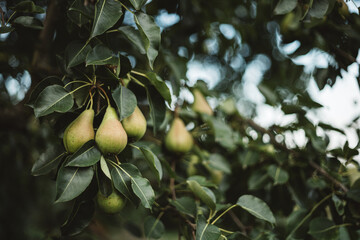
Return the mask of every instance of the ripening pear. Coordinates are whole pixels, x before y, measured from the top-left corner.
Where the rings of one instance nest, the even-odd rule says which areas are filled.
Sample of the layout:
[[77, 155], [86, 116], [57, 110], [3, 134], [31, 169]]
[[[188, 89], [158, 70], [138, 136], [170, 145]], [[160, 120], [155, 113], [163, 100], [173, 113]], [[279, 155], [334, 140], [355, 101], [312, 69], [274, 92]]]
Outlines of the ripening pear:
[[96, 198], [99, 208], [106, 213], [110, 214], [114, 214], [119, 212], [125, 205], [126, 201], [117, 193], [114, 191], [107, 197], [105, 196], [99, 191]]
[[179, 153], [179, 154], [188, 152], [192, 147], [193, 145], [193, 139], [192, 135], [188, 132], [183, 121], [178, 117], [176, 117], [173, 121], [169, 131], [166, 136], [165, 139], [165, 147], [170, 151], [175, 153]]
[[193, 90], [194, 100], [192, 107], [193, 111], [194, 111], [198, 113], [204, 113], [209, 115], [213, 115], [214, 114], [212, 109], [211, 108], [203, 95], [199, 90], [195, 89]]
[[106, 110], [105, 114], [101, 123], [96, 133], [95, 137], [95, 141], [100, 150], [103, 154], [107, 154], [111, 153], [114, 154], [118, 154], [126, 147], [127, 143], [127, 135], [119, 119], [115, 109], [109, 105]]
[[122, 123], [123, 127], [125, 130], [129, 139], [129, 141], [137, 141], [143, 137], [146, 131], [147, 124], [144, 116], [140, 109], [136, 106], [136, 107], [133, 113], [128, 117], [124, 119], [123, 119]]
[[63, 140], [64, 145], [67, 152], [72, 153], [76, 152], [82, 145], [90, 140], [94, 139], [94, 135], [95, 135], [93, 127], [94, 111], [93, 109], [87, 109], [82, 112], [66, 129], [64, 133]]

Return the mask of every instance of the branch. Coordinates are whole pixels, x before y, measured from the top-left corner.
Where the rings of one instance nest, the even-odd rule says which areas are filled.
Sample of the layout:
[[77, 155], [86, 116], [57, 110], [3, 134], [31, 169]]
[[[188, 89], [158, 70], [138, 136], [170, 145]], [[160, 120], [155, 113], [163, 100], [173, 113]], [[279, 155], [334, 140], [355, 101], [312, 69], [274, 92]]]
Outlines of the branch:
[[246, 226], [243, 224], [232, 210], [230, 210], [229, 213], [230, 216], [234, 222], [240, 229], [242, 233], [246, 236], [247, 236], [246, 230]]

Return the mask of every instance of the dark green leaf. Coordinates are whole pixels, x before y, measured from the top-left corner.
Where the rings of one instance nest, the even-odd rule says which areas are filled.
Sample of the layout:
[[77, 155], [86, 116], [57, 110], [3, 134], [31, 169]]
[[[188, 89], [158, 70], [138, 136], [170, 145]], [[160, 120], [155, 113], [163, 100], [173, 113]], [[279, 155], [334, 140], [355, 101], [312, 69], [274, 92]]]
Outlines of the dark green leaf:
[[102, 44], [98, 44], [87, 54], [86, 59], [86, 65], [104, 65], [108, 64], [113, 65], [117, 65], [119, 61], [119, 58], [113, 56], [113, 53], [109, 48]]
[[329, 1], [327, 0], [315, 0], [317, 1], [313, 1], [313, 3], [310, 9], [309, 10], [308, 14], [312, 17], [317, 18], [323, 18], [327, 11], [329, 6]]
[[157, 90], [153, 87], [148, 85], [147, 90], [147, 96], [150, 107], [150, 115], [152, 120], [154, 133], [156, 133], [158, 129], [164, 120], [166, 111], [166, 106], [163, 97], [157, 93]]
[[197, 197], [202, 201], [211, 209], [214, 211], [216, 209], [216, 205], [214, 200], [213, 200], [212, 196], [209, 195], [199, 183], [193, 180], [187, 180], [187, 183], [190, 189], [196, 197]]
[[33, 107], [36, 100], [39, 94], [48, 86], [52, 85], [56, 85], [63, 86], [63, 83], [59, 77], [55, 76], [50, 76], [45, 78], [39, 83], [38, 83], [32, 91], [29, 99], [27, 103], [28, 106]]
[[266, 100], [266, 103], [270, 105], [274, 106], [276, 105], [278, 101], [278, 97], [274, 91], [270, 88], [264, 84], [259, 84], [258, 87], [259, 91], [262, 93]]
[[180, 90], [181, 80], [185, 80], [187, 79], [186, 75], [187, 69], [187, 59], [185, 58], [176, 56], [169, 52], [164, 52], [164, 60], [171, 70], [172, 74], [173, 77], [170, 78], [172, 86], [173, 93], [177, 96], [179, 95]]
[[59, 170], [56, 182], [56, 188], [57, 192], [56, 197], [56, 202], [64, 202], [69, 201], [80, 195], [89, 185], [94, 175], [94, 171], [92, 167], [83, 168], [73, 167], [66, 167], [63, 165]]
[[185, 214], [189, 215], [193, 217], [196, 215], [196, 204], [193, 198], [184, 196], [186, 197], [175, 198], [177, 199], [175, 200], [171, 200], [171, 205], [172, 205], [179, 211]]
[[131, 178], [125, 173], [119, 167], [115, 166], [111, 168], [111, 177], [114, 184], [114, 187], [128, 199], [131, 201], [134, 199], [133, 194], [131, 187]]
[[84, 62], [89, 51], [91, 51], [91, 48], [87, 43], [85, 44], [82, 43], [77, 41], [73, 41], [75, 42], [72, 42], [66, 47], [65, 52], [65, 59], [67, 68], [73, 67]]
[[98, 35], [102, 34], [110, 28], [119, 20], [123, 13], [122, 11], [122, 7], [120, 3], [120, 2], [113, 0], [98, 0], [95, 6], [95, 15], [90, 38], [92, 38]]
[[131, 42], [138, 50], [140, 54], [146, 54], [146, 51], [143, 44], [139, 31], [134, 28], [130, 26], [123, 26], [118, 29], [122, 34], [123, 34], [125, 38]]
[[45, 13], [44, 9], [39, 6], [35, 5], [33, 1], [22, 1], [13, 7], [9, 9], [11, 9], [17, 12], [22, 13], [39, 13], [37, 14]]
[[209, 165], [210, 167], [221, 171], [225, 173], [230, 174], [231, 172], [231, 168], [229, 164], [224, 158], [222, 155], [218, 154], [211, 154], [209, 160]]
[[347, 197], [355, 201], [360, 203], [360, 179], [357, 179], [353, 185], [351, 187], [347, 193]]
[[47, 115], [54, 112], [58, 112], [63, 113], [69, 111], [73, 106], [74, 102], [71, 93], [67, 92], [62, 86], [57, 85], [53, 85], [47, 87], [40, 93], [35, 102], [34, 107], [34, 112], [36, 117], [39, 117]]
[[198, 217], [196, 229], [196, 240], [218, 240], [221, 234], [220, 229], [214, 225], [208, 223], [203, 215], [198, 216]]
[[283, 184], [287, 182], [289, 178], [289, 175], [286, 170], [283, 169], [278, 166], [274, 165], [270, 165], [267, 170], [268, 175], [274, 180], [274, 184]]
[[165, 231], [165, 228], [163, 224], [160, 219], [157, 219], [152, 216], [147, 216], [144, 222], [144, 229], [145, 235], [148, 239], [150, 238], [157, 239], [161, 238]]
[[162, 167], [160, 161], [157, 157], [149, 148], [145, 147], [140, 147], [140, 149], [149, 165], [150, 168], [156, 176], [159, 183], [162, 178], [163, 173], [162, 171]]
[[346, 203], [346, 201], [340, 199], [337, 195], [333, 194], [332, 199], [333, 202], [335, 206], [336, 210], [340, 216], [344, 214], [345, 207]]
[[171, 96], [170, 91], [166, 84], [156, 73], [152, 72], [147, 72], [146, 75], [150, 82], [156, 89], [166, 101], [170, 104], [171, 104]]
[[72, 167], [88, 167], [93, 165], [100, 161], [101, 156], [101, 152], [99, 151], [95, 145], [95, 140], [91, 140], [86, 143], [77, 151], [70, 157], [66, 165], [67, 167], [71, 166]]
[[298, 0], [280, 0], [276, 6], [274, 10], [274, 14], [279, 15], [285, 14], [291, 12], [297, 5]]
[[146, 0], [129, 0], [130, 2], [136, 10], [140, 10], [140, 8], [148, 1]]
[[150, 68], [153, 69], [153, 64], [158, 54], [158, 51], [161, 39], [160, 29], [156, 24], [153, 18], [153, 17], [141, 12], [137, 12], [136, 14], [135, 12], [134, 19], [136, 24], [140, 32], [140, 34], [144, 47], [146, 51], [148, 60], [149, 60]]
[[254, 196], [250, 195], [242, 195], [238, 200], [236, 204], [238, 205], [251, 214], [258, 218], [269, 222], [273, 224], [277, 223], [276, 222], [273, 214], [268, 206], [265, 202], [258, 198]]
[[30, 16], [18, 16], [13, 22], [13, 23], [21, 25], [28, 28], [39, 30], [43, 29], [43, 27], [42, 22], [38, 19], [34, 17]]
[[100, 165], [101, 169], [105, 176], [106, 176], [110, 179], [111, 179], [111, 175], [109, 167], [104, 157], [102, 156], [101, 155], [100, 161]]
[[89, 4], [86, 7], [83, 0], [75, 0], [71, 5], [67, 12], [67, 14], [68, 18], [76, 24], [80, 26], [81, 26], [90, 22], [92, 18], [93, 12], [93, 8], [90, 7], [93, 5]]
[[56, 157], [52, 156], [56, 150], [53, 148], [48, 148], [46, 152], [44, 154], [40, 155], [39, 159], [35, 162], [31, 170], [31, 175], [36, 176], [43, 175], [48, 173], [53, 169], [57, 167], [66, 154], [65, 152], [64, 152], [57, 156]]
[[135, 95], [132, 91], [127, 88], [120, 85], [113, 91], [112, 96], [117, 106], [120, 117], [120, 121], [127, 117], [131, 115], [134, 111], [136, 106], [137, 106], [137, 100]]
[[338, 227], [335, 226], [333, 222], [328, 219], [324, 217], [319, 217], [312, 220], [311, 221], [309, 225], [309, 229], [308, 233], [314, 237], [315, 239], [322, 240], [335, 240], [339, 239], [339, 234]]

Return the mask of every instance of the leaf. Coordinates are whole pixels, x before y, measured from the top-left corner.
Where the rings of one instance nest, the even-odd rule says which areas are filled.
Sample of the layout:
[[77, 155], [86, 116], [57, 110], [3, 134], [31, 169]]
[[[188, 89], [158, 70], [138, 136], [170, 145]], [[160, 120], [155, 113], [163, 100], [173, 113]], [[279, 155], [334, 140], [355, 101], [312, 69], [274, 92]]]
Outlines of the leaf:
[[198, 217], [196, 229], [196, 240], [218, 240], [221, 234], [220, 229], [214, 225], [207, 223], [204, 216], [202, 215], [198, 216]]
[[161, 221], [160, 219], [157, 219], [152, 216], [147, 216], [144, 222], [144, 229], [145, 235], [148, 239], [151, 238], [157, 239], [161, 238], [165, 231], [165, 229], [164, 225]]
[[66, 165], [66, 167], [88, 167], [93, 165], [100, 161], [101, 156], [101, 152], [99, 151], [95, 145], [95, 140], [91, 140], [86, 143], [77, 151], [70, 157]]
[[236, 204], [241, 207], [248, 212], [258, 218], [269, 222], [276, 225], [276, 221], [273, 214], [268, 206], [265, 202], [258, 198], [254, 196], [250, 195], [242, 195], [238, 200]]
[[82, 201], [80, 202], [76, 201], [70, 214], [67, 220], [61, 227], [61, 235], [64, 236], [73, 236], [79, 233], [85, 229], [88, 226], [92, 219], [95, 211], [95, 207], [94, 203], [91, 199], [90, 201]]
[[187, 79], [186, 75], [187, 69], [187, 59], [183, 57], [179, 57], [174, 55], [168, 51], [164, 51], [163, 53], [165, 62], [169, 67], [172, 73], [170, 77], [173, 93], [177, 96], [178, 96], [180, 92], [181, 80], [185, 80]]
[[209, 158], [209, 165], [211, 168], [219, 170], [225, 173], [230, 174], [231, 172], [231, 168], [229, 164], [224, 158], [222, 155], [218, 154], [211, 154]]
[[123, 13], [122, 11], [122, 7], [120, 3], [120, 2], [113, 0], [98, 0], [98, 1], [95, 6], [95, 13], [94, 20], [91, 32], [90, 39], [98, 35], [102, 34], [110, 28], [119, 20]]
[[139, 31], [134, 28], [135, 27], [127, 26], [123, 26], [119, 28], [118, 31], [124, 35], [126, 39], [132, 43], [138, 50], [140, 54], [146, 54], [146, 51], [143, 44]]
[[349, 190], [346, 195], [347, 195], [347, 197], [355, 201], [360, 203], [360, 179], [357, 179], [354, 183]]
[[91, 47], [86, 43], [84, 44], [80, 42], [76, 41], [72, 41], [74, 42], [69, 43], [66, 48], [65, 51], [65, 57], [66, 67], [69, 68], [73, 67], [82, 63], [85, 62], [86, 57], [89, 51], [91, 51]]
[[186, 181], [190, 189], [194, 194], [197, 197], [202, 201], [211, 209], [214, 211], [216, 208], [216, 204], [212, 197], [209, 195], [199, 183], [193, 180], [188, 180]]
[[280, 0], [276, 6], [274, 10], [274, 14], [277, 15], [282, 15], [290, 12], [295, 9], [295, 8], [297, 5], [297, 0]]
[[57, 167], [66, 154], [66, 152], [64, 152], [59, 155], [58, 156], [49, 158], [48, 154], [49, 155], [53, 155], [55, 149], [51, 148], [48, 148], [46, 152], [40, 155], [39, 159], [35, 162], [31, 170], [31, 174], [34, 176], [36, 176], [43, 175], [48, 173], [53, 169]]
[[317, 1], [313, 1], [313, 3], [310, 9], [309, 10], [308, 14], [312, 17], [317, 18], [323, 18], [324, 16], [327, 12], [329, 5], [329, 1], [327, 0], [315, 0]]
[[131, 180], [130, 176], [125, 173], [122, 169], [117, 166], [113, 166], [111, 169], [111, 177], [114, 184], [114, 187], [128, 199], [131, 201], [134, 199], [131, 186]]
[[57, 85], [53, 85], [45, 88], [39, 95], [35, 102], [34, 107], [34, 112], [36, 117], [39, 117], [47, 115], [54, 112], [58, 112], [63, 113], [69, 111], [73, 106], [74, 102], [71, 93], [67, 92], [62, 86]]
[[140, 8], [148, 1], [146, 0], [129, 0], [130, 2], [136, 10], [140, 10]]
[[112, 96], [118, 109], [120, 120], [122, 120], [127, 117], [131, 115], [134, 111], [137, 105], [137, 100], [135, 95], [132, 91], [127, 88], [120, 85], [113, 91]]
[[21, 25], [28, 28], [39, 30], [43, 29], [43, 27], [42, 22], [38, 19], [34, 17], [30, 16], [18, 16], [13, 22], [13, 23]]
[[48, 86], [52, 85], [56, 85], [63, 86], [63, 83], [59, 77], [55, 76], [50, 76], [45, 78], [39, 83], [38, 83], [32, 91], [31, 94], [27, 103], [28, 106], [33, 107], [34, 107], [34, 104], [39, 94]]
[[68, 10], [67, 13], [68, 18], [76, 24], [80, 26], [84, 25], [90, 22], [92, 18], [93, 12], [93, 8], [89, 7], [93, 5], [89, 4], [86, 6], [84, 5], [84, 1], [82, 0], [75, 0], [71, 5]]
[[86, 59], [86, 66], [91, 65], [104, 65], [108, 64], [113, 65], [117, 65], [119, 61], [119, 58], [113, 56], [113, 53], [109, 48], [102, 44], [98, 44], [87, 54]]
[[319, 217], [310, 221], [308, 233], [314, 237], [315, 239], [322, 240], [334, 240], [339, 239], [339, 234], [338, 227], [334, 225], [334, 223], [328, 219], [324, 217]]
[[164, 120], [165, 118], [166, 108], [165, 103], [163, 97], [159, 95], [154, 87], [150, 86], [148, 86], [146, 90], [147, 90], [147, 96], [150, 107], [150, 114], [152, 121], [154, 134], [155, 134]]
[[63, 163], [63, 165], [58, 172], [56, 183], [56, 192], [57, 190], [56, 199], [55, 203], [69, 201], [75, 198], [81, 194], [89, 185], [94, 175], [94, 171], [92, 167], [83, 168], [75, 167], [65, 167]]
[[39, 13], [37, 14], [45, 13], [44, 9], [39, 6], [35, 5], [33, 1], [23, 1], [21, 2], [20, 2], [16, 5], [15, 6], [10, 8], [11, 9], [14, 11], [21, 13]]
[[111, 176], [109, 168], [104, 157], [102, 156], [101, 155], [100, 162], [100, 166], [102, 171], [105, 175], [106, 176], [111, 180], [112, 179]]
[[266, 85], [262, 83], [258, 85], [258, 88], [259, 90], [265, 98], [266, 99], [266, 103], [272, 106], [274, 106], [276, 105], [278, 101], [278, 97], [274, 91]]
[[161, 78], [160, 76], [153, 72], [147, 72], [146, 75], [150, 82], [156, 89], [166, 101], [170, 104], [171, 104], [171, 96], [170, 91], [166, 84]]
[[146, 51], [148, 60], [149, 60], [150, 68], [153, 69], [153, 64], [158, 54], [158, 50], [160, 45], [161, 38], [160, 29], [156, 24], [153, 17], [141, 12], [136, 12], [134, 16], [134, 20], [140, 32], [140, 34], [145, 50]]
[[150, 168], [156, 176], [159, 183], [163, 176], [162, 167], [160, 161], [156, 155], [148, 148], [144, 147], [140, 147], [140, 150], [143, 154]]
[[283, 184], [287, 182], [289, 178], [289, 176], [288, 172], [281, 168], [275, 165], [270, 165], [267, 170], [268, 175], [272, 178], [273, 178], [275, 186], [277, 184]]
[[196, 213], [196, 204], [193, 198], [188, 197], [184, 196], [185, 197], [176, 198], [176, 200], [171, 200], [170, 203], [172, 205], [179, 211], [183, 213], [191, 216], [194, 217]]

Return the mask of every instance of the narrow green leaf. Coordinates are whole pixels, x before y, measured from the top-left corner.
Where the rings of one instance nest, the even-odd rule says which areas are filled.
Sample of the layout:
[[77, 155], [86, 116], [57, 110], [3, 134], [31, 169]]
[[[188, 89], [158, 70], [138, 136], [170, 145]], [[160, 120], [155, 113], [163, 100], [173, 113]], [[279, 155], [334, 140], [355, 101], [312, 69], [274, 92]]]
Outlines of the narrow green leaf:
[[85, 62], [86, 57], [89, 51], [91, 51], [91, 47], [86, 43], [85, 44], [81, 42], [76, 41], [72, 41], [74, 42], [69, 43], [66, 48], [65, 51], [65, 57], [66, 67], [68, 68], [73, 67], [82, 63]]
[[156, 176], [159, 183], [162, 178], [163, 173], [162, 168], [160, 161], [156, 155], [148, 148], [144, 147], [140, 147], [140, 149], [144, 156], [149, 166], [152, 171]]
[[153, 72], [147, 72], [146, 75], [150, 82], [156, 89], [166, 101], [170, 104], [171, 104], [171, 96], [170, 91], [168, 87], [164, 81], [162, 80], [160, 76]]
[[218, 240], [221, 235], [220, 229], [214, 225], [208, 223], [203, 215], [198, 216], [198, 217], [196, 229], [196, 240]]
[[150, 115], [152, 120], [154, 133], [156, 133], [163, 121], [164, 121], [166, 112], [166, 107], [165, 102], [162, 96], [158, 94], [156, 89], [152, 86], [148, 86], [147, 89], [147, 96], [150, 107]]
[[101, 156], [101, 152], [99, 151], [95, 145], [95, 140], [91, 140], [86, 143], [77, 151], [70, 157], [66, 165], [66, 167], [72, 166], [73, 167], [88, 167], [93, 165], [100, 161]]
[[137, 12], [134, 16], [134, 20], [140, 32], [140, 34], [144, 47], [146, 51], [148, 60], [149, 60], [150, 68], [153, 69], [153, 64], [158, 54], [161, 39], [160, 28], [156, 24], [153, 17], [141, 12]]
[[208, 207], [214, 211], [215, 211], [216, 207], [216, 203], [213, 199], [199, 183], [193, 180], [187, 180], [187, 183], [190, 189], [196, 197], [197, 197], [207, 205]]
[[56, 202], [64, 202], [69, 201], [75, 198], [81, 194], [89, 185], [93, 177], [94, 172], [92, 167], [83, 168], [73, 167], [66, 167], [63, 165], [59, 170], [56, 182], [56, 188], [57, 192], [56, 197]]
[[113, 181], [114, 185], [114, 187], [128, 199], [132, 202], [133, 196], [131, 185], [131, 177], [122, 171], [122, 169], [116, 166], [113, 166], [111, 169], [111, 177]]
[[34, 107], [34, 112], [36, 117], [39, 117], [47, 115], [54, 112], [58, 112], [63, 113], [69, 111], [73, 106], [74, 102], [71, 93], [67, 92], [62, 86], [57, 85], [53, 85], [45, 88], [39, 95], [35, 102]]
[[147, 216], [144, 222], [144, 228], [145, 236], [148, 238], [146, 239], [154, 238], [152, 239], [157, 239], [161, 238], [165, 231], [165, 229], [164, 225], [160, 219], [155, 218], [152, 216]]
[[95, 15], [90, 38], [92, 38], [98, 35], [102, 34], [110, 28], [119, 20], [123, 13], [122, 11], [122, 7], [120, 3], [120, 2], [113, 0], [98, 0], [95, 6]]
[[265, 202], [258, 198], [254, 196], [250, 195], [242, 195], [238, 200], [236, 204], [238, 205], [251, 214], [260, 219], [262, 219], [271, 223], [275, 225], [276, 221], [273, 214], [268, 206]]
[[136, 106], [137, 106], [137, 100], [135, 95], [132, 91], [127, 88], [120, 85], [113, 91], [112, 96], [117, 106], [120, 117], [120, 121], [127, 117], [131, 115], [134, 111]]

